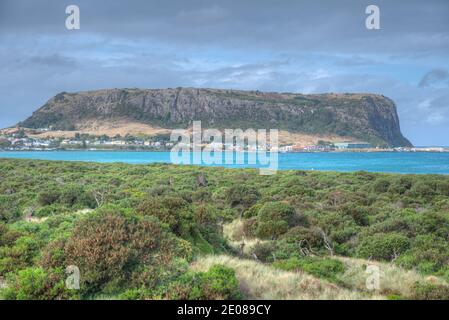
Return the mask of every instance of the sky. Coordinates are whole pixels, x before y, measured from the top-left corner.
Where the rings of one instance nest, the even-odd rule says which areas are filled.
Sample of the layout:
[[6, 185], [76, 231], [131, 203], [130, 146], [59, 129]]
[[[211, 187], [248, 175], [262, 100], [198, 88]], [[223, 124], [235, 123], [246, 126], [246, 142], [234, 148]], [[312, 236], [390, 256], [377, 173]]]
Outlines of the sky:
[[[151, 88], [200, 87], [307, 93], [338, 92], [366, 92], [382, 94], [394, 100], [397, 106], [403, 134], [415, 145], [449, 145], [449, 0], [341, 0], [337, 1], [265, 0], [167, 0], [161, 1], [141, 0], [0, 0], [0, 128], [11, 126], [24, 119], [57, 93], [112, 88]], [[365, 25], [366, 15], [365, 10], [368, 5], [377, 5], [380, 10], [380, 30], [368, 30]], [[67, 5], [77, 5], [80, 10], [80, 30], [66, 29]]]

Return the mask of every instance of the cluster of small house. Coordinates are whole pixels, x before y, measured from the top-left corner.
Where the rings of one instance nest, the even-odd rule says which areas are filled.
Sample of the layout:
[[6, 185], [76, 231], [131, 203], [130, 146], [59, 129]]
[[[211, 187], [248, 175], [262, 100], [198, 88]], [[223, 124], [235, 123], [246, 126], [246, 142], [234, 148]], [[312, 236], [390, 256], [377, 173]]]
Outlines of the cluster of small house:
[[90, 139], [83, 140], [77, 139], [45, 138], [23, 137], [17, 137], [13, 135], [7, 136], [0, 136], [0, 149], [5, 150], [51, 150], [77, 148], [88, 148], [92, 149], [97, 148], [111, 148], [115, 147], [120, 148], [135, 147], [140, 148], [170, 148], [174, 145], [172, 142], [162, 141], [132, 140], [117, 139], [107, 140], [98, 138], [89, 140]]
[[307, 146], [299, 145], [290, 145], [284, 146], [279, 148], [279, 151], [284, 152], [313, 152], [322, 151], [345, 150], [351, 150], [368, 149], [372, 148], [371, 144], [364, 142], [341, 142], [337, 143], [322, 145], [305, 145]]
[[[102, 148], [125, 148], [164, 149], [169, 149], [174, 146], [175, 142], [165, 141], [156, 141], [140, 139], [127, 139], [119, 138], [103, 139], [99, 137], [87, 139], [71, 138], [44, 138], [18, 137], [14, 135], [8, 136], [0, 136], [0, 149], [7, 150], [49, 150], [78, 148], [87, 148], [91, 149]], [[367, 149], [372, 147], [369, 143], [359, 142], [344, 142], [327, 145], [311, 145], [305, 146], [299, 145], [273, 146], [269, 144], [256, 146], [250, 145], [243, 146], [212, 142], [208, 146], [213, 150], [219, 150], [220, 148], [224, 150], [243, 151], [261, 151], [268, 150], [282, 152], [312, 152], [327, 151], [349, 149]], [[183, 148], [187, 148], [192, 147], [192, 145], [177, 143], [178, 147]], [[208, 144], [201, 144], [193, 147], [203, 148]]]
[[26, 138], [6, 137], [2, 136], [4, 137], [0, 137], [0, 149], [9, 150], [38, 150], [51, 148], [53, 143], [52, 139], [38, 139]]
[[[129, 148], [163, 150], [169, 150], [176, 144], [166, 140], [157, 141], [135, 138], [131, 139], [127, 138], [113, 138], [91, 137], [88, 139], [70, 138], [41, 138], [22, 136], [16, 134], [4, 135], [0, 135], [0, 150], [47, 150], [88, 148], [89, 149], [112, 149], [117, 148], [124, 149]], [[289, 153], [290, 152], [319, 152], [353, 150], [374, 150], [371, 144], [364, 142], [340, 142], [331, 144], [309, 145], [295, 145], [273, 146], [269, 144], [256, 146], [250, 145], [242, 146], [223, 143], [215, 143], [213, 142], [209, 144], [203, 143], [199, 145], [194, 145], [193, 148], [197, 147], [200, 150], [207, 145], [212, 150], [255, 151], [262, 151], [269, 150], [275, 152]], [[449, 149], [441, 147], [399, 147], [391, 149], [378, 149], [381, 151], [385, 150], [389, 151], [406, 152], [449, 152]], [[192, 148], [191, 144], [176, 143], [178, 148]]]
[[156, 147], [170, 147], [174, 144], [170, 142], [159, 141], [133, 140], [122, 140], [118, 139], [112, 140], [104, 140], [100, 139], [92, 140], [79, 140], [65, 139], [59, 142], [61, 147], [68, 146], [78, 146], [82, 145], [95, 146], [127, 146]]
[[[267, 150], [280, 152], [284, 153], [291, 152], [318, 152], [338, 150], [342, 150], [351, 149], [351, 150], [368, 149], [372, 148], [371, 144], [363, 142], [346, 142], [324, 145], [294, 145], [274, 146], [269, 144], [263, 145], [248, 145], [242, 146], [223, 143], [215, 143], [213, 142], [209, 144], [199, 144], [192, 147], [202, 148], [208, 146], [212, 150], [222, 150], [245, 151], [263, 151]], [[190, 144], [177, 143], [178, 147], [183, 148], [190, 148], [193, 146]]]

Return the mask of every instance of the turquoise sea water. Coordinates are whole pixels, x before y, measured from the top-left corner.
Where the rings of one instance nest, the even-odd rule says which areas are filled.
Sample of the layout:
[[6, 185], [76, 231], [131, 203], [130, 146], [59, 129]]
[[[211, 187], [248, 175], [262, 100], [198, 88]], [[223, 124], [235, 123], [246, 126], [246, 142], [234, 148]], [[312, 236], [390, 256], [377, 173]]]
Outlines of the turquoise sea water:
[[[449, 153], [434, 153], [428, 152], [410, 153], [388, 152], [378, 152], [374, 153], [279, 153], [278, 168], [282, 170], [287, 169], [317, 170], [336, 171], [357, 171], [362, 170], [376, 172], [407, 173], [416, 173], [449, 174]], [[118, 162], [136, 164], [142, 164], [158, 162], [170, 163], [170, 152], [144, 152], [122, 151], [50, 151], [38, 152], [35, 151], [31, 152], [0, 152], [0, 158], [17, 158], [50, 160], [73, 161], [106, 162], [104, 163]], [[260, 165], [251, 165], [247, 164], [239, 165], [222, 165], [226, 167], [260, 167]]]

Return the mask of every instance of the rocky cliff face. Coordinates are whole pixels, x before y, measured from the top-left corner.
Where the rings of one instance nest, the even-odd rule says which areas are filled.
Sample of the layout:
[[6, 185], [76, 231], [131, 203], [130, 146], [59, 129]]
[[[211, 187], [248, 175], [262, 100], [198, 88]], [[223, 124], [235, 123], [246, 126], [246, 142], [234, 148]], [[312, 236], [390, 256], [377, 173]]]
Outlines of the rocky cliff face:
[[103, 122], [126, 119], [164, 128], [185, 128], [191, 125], [192, 121], [201, 120], [203, 128], [256, 128], [276, 129], [311, 134], [331, 134], [351, 137], [370, 142], [376, 145], [403, 146], [411, 146], [410, 142], [402, 136], [395, 105], [393, 101], [383, 96], [370, 94], [326, 94], [308, 95], [285, 93], [267, 93], [256, 91], [247, 91], [185, 88], [148, 90], [132, 89], [117, 89], [72, 93], [59, 93], [19, 125], [28, 128], [49, 128], [63, 130], [77, 130], [90, 121]]

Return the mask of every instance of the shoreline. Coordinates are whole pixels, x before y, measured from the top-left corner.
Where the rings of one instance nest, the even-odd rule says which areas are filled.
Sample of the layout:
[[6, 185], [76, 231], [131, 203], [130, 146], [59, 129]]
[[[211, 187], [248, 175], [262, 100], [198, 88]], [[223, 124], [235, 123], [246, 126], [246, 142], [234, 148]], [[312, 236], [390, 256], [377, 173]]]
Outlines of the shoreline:
[[[401, 150], [385, 149], [365, 149], [367, 150], [360, 149], [346, 150], [304, 151], [294, 151], [282, 152], [278, 151], [278, 154], [323, 154], [330, 153], [334, 154], [345, 153], [449, 153], [449, 149], [435, 150], [430, 150], [433, 148], [428, 148], [426, 149]], [[153, 153], [171, 152], [171, 149], [163, 150], [132, 149], [28, 149], [8, 150], [0, 149], [0, 152], [69, 152], [155, 152]], [[228, 152], [239, 153], [256, 153], [259, 151], [250, 151], [246, 150], [242, 151], [235, 151], [221, 151], [224, 153]], [[265, 152], [270, 153], [270, 151], [262, 150], [259, 152]]]

